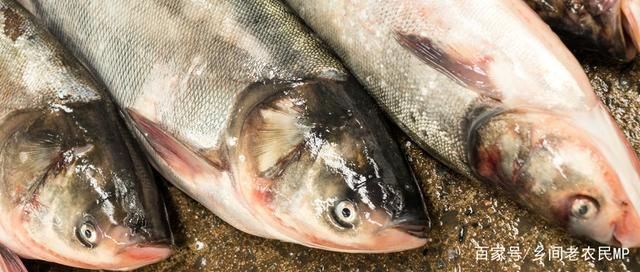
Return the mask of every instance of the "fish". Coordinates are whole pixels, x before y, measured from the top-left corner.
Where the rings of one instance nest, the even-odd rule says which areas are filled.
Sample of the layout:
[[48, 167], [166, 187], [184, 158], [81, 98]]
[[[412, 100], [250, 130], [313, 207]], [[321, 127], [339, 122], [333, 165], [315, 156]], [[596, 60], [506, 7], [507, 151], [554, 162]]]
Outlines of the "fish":
[[594, 92], [584, 72], [576, 59], [544, 22], [522, 1], [489, 0], [485, 1], [436, 1], [424, 0], [358, 1], [336, 0], [316, 1], [286, 0], [292, 9], [332, 48], [392, 119], [420, 146], [442, 162], [473, 180], [479, 180], [490, 186], [500, 188], [524, 207], [573, 234], [607, 244], [628, 247], [640, 247], [640, 221], [638, 214], [640, 207], [639, 165], [636, 153]]
[[0, 245], [0, 271], [7, 272], [28, 272], [28, 271], [18, 256], [4, 246]]
[[540, 17], [557, 31], [572, 48], [576, 48], [601, 52], [621, 62], [628, 62], [636, 58], [640, 46], [640, 0], [580, 0], [574, 1], [552, 0], [524, 0], [528, 5], [535, 10]]
[[249, 234], [331, 251], [371, 253], [395, 252], [425, 245], [429, 221], [421, 191], [404, 155], [395, 141], [377, 105], [340, 63], [283, 3], [275, 0], [243, 1], [238, 0], [216, 1], [38, 1], [20, 1], [29, 10], [90, 66], [99, 79], [105, 83], [155, 168], [174, 185], [234, 227]]
[[42, 26], [35, 22], [35, 18], [14, 1], [2, 0], [0, 4], [0, 214], [0, 271], [26, 271], [19, 258], [36, 259], [86, 269], [130, 270], [165, 259], [171, 254], [172, 237], [165, 208], [149, 166], [143, 160], [143, 153], [133, 145], [133, 138], [127, 131], [108, 95], [83, 66]]

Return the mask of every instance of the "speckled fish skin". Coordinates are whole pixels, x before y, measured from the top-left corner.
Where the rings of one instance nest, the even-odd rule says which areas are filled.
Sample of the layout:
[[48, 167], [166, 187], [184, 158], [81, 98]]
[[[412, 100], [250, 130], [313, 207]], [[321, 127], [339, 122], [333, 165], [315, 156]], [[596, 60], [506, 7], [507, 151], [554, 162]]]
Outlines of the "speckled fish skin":
[[632, 61], [638, 53], [640, 38], [640, 1], [636, 0], [580, 0], [576, 1], [554, 0], [524, 0], [531, 7], [549, 24], [561, 35], [570, 46], [578, 48], [601, 51], [621, 61]]
[[166, 213], [148, 166], [142, 160], [142, 154], [131, 146], [132, 139], [118, 119], [117, 112], [106, 94], [77, 60], [41, 26], [34, 23], [34, 18], [15, 2], [2, 0], [0, 4], [0, 215], [1, 263], [12, 270], [20, 267], [11, 253], [15, 253], [24, 258], [37, 259], [88, 269], [129, 270], [165, 259], [170, 255], [171, 236]]
[[526, 207], [577, 235], [585, 236], [602, 243], [632, 247], [640, 246], [638, 211], [640, 207], [639, 164], [635, 153], [592, 89], [578, 62], [549, 28], [524, 2], [495, 0], [487, 1], [357, 1], [339, 0], [317, 1], [287, 0], [290, 5], [337, 53], [394, 120], [416, 141], [433, 155], [459, 172], [505, 189]]
[[269, 0], [251, 1], [122, 1], [21, 1], [25, 6], [45, 22], [69, 47], [82, 56], [104, 82], [135, 128], [150, 157], [161, 173], [185, 192], [236, 228], [252, 234], [328, 250], [352, 252], [391, 252], [418, 247], [425, 243], [424, 232], [428, 222], [419, 188], [397, 145], [390, 136], [375, 104], [300, 21], [281, 2]]

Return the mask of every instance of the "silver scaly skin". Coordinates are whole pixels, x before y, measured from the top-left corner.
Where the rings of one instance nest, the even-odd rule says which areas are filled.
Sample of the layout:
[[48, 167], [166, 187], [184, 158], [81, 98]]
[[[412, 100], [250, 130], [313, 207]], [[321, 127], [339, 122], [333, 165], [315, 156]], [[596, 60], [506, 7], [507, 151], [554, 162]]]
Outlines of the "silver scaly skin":
[[462, 1], [420, 0], [360, 1], [338, 0], [315, 1], [287, 0], [290, 5], [336, 52], [393, 119], [418, 143], [449, 166], [466, 175], [505, 189], [526, 207], [577, 235], [585, 236], [602, 243], [632, 247], [640, 246], [640, 165], [633, 149], [593, 91], [586, 76], [577, 61], [545, 23], [523, 1], [501, 0]]
[[165, 210], [148, 167], [142, 160], [141, 154], [131, 146], [132, 139], [121, 124], [114, 106], [104, 91], [77, 60], [57, 42], [45, 28], [34, 23], [34, 18], [14, 1], [2, 0], [0, 4], [0, 215], [0, 269], [23, 270], [16, 254], [24, 258], [37, 259], [88, 269], [129, 270], [165, 259], [170, 255], [171, 236]]
[[404, 157], [390, 135], [375, 104], [300, 21], [280, 2], [271, 0], [239, 1], [45, 1], [21, 1], [75, 52], [79, 53], [105, 83], [138, 135], [150, 158], [162, 174], [185, 192], [236, 228], [252, 234], [329, 250], [352, 252], [390, 252], [417, 247], [425, 244], [424, 231], [428, 224], [420, 191]]

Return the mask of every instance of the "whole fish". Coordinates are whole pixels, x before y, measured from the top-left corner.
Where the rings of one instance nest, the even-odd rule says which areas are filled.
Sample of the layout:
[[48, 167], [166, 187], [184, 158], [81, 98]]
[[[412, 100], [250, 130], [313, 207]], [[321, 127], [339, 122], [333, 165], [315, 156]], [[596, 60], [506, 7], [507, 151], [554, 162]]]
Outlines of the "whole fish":
[[160, 172], [182, 190], [238, 229], [256, 235], [328, 250], [352, 252], [387, 252], [414, 248], [425, 244], [424, 233], [428, 223], [420, 191], [400, 149], [392, 139], [375, 104], [300, 21], [280, 2], [273, 0], [247, 1], [126, 1], [37, 1], [21, 1], [71, 48], [82, 56], [104, 82], [135, 128], [151, 159]]
[[640, 0], [574, 0], [570, 1], [562, 0], [525, 0], [541, 17], [564, 37], [566, 42], [573, 46], [577, 46], [587, 49], [603, 51], [621, 61], [630, 61], [636, 56], [640, 47]]
[[337, 0], [315, 1], [287, 0], [290, 4], [313, 29], [332, 46], [354, 73], [394, 120], [419, 144], [451, 167], [467, 175], [501, 187], [513, 194], [523, 205], [576, 234], [589, 237], [599, 242], [630, 247], [640, 246], [640, 221], [638, 214], [640, 207], [639, 164], [635, 153], [592, 89], [579, 64], [558, 38], [524, 2], [508, 0], [461, 1], [420, 0], [362, 1]]
[[5, 271], [24, 271], [18, 256], [89, 269], [129, 270], [164, 259], [170, 255], [171, 236], [165, 210], [150, 174], [150, 169], [130, 144], [132, 140], [119, 121], [117, 112], [103, 89], [96, 84], [86, 70], [42, 27], [34, 23], [32, 16], [14, 1], [2, 0], [0, 4], [0, 215], [0, 270]]

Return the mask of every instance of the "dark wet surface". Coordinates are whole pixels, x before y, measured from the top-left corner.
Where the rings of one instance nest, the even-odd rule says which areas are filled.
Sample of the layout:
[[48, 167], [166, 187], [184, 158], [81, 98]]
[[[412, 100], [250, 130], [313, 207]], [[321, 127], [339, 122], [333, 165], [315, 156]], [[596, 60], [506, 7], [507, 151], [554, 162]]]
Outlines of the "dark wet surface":
[[[463, 270], [526, 271], [554, 270], [559, 271], [640, 271], [640, 252], [634, 251], [624, 260], [598, 260], [598, 246], [571, 237], [515, 204], [504, 194], [455, 173], [428, 156], [415, 145], [410, 143], [401, 133], [397, 133], [400, 141], [407, 152], [423, 188], [434, 225], [429, 234], [430, 240], [426, 246], [415, 250], [392, 254], [342, 254], [306, 248], [302, 246], [254, 237], [234, 229], [173, 187], [169, 187], [169, 202], [177, 244], [175, 254], [169, 260], [138, 270], [143, 271], [306, 271], [459, 271]], [[640, 150], [640, 62], [625, 65], [598, 62], [601, 57], [591, 55], [583, 57], [586, 70], [596, 90], [631, 141], [636, 150]], [[557, 258], [548, 260], [555, 247], [561, 247], [567, 252], [572, 246], [578, 249], [577, 260], [572, 260], [565, 254], [562, 261]], [[69, 271], [69, 269], [44, 263], [29, 262], [29, 271]], [[477, 247], [486, 247], [488, 258], [499, 256], [499, 246], [504, 248], [505, 261], [477, 260], [484, 251]], [[596, 249], [595, 260], [584, 261], [583, 252], [589, 246]], [[541, 262], [535, 261], [536, 249], [546, 253]], [[516, 254], [510, 253], [520, 252], [524, 259], [519, 261]]]

